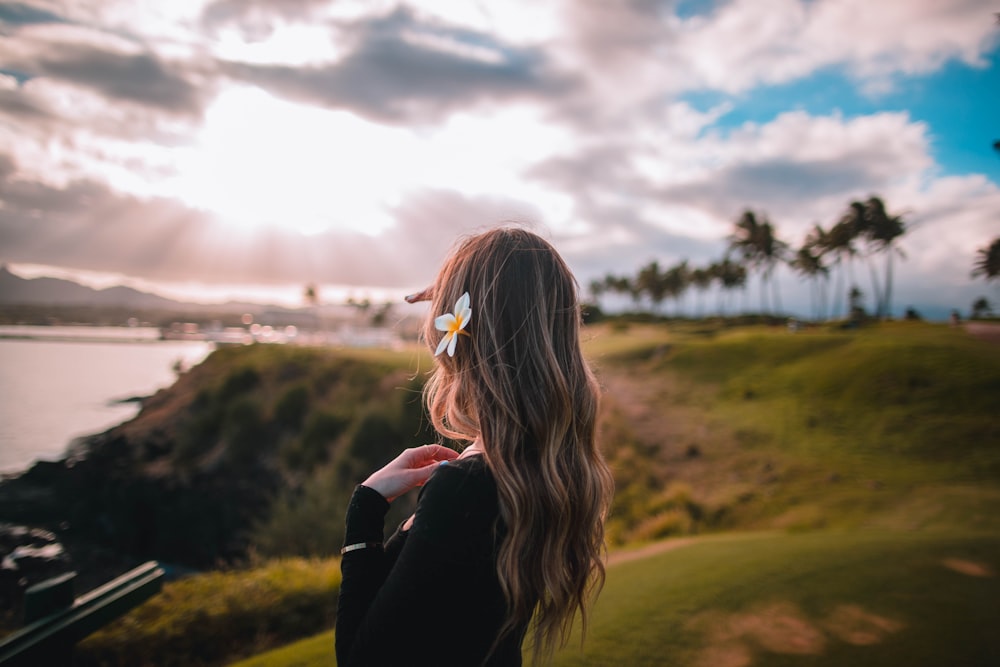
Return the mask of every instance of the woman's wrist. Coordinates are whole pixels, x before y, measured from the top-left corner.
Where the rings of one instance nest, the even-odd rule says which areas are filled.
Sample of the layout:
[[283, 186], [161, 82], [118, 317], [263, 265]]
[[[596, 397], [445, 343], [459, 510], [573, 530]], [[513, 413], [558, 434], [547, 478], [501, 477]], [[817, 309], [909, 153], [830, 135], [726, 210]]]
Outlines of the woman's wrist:
[[390, 507], [389, 502], [376, 490], [364, 485], [357, 485], [349, 503], [346, 520], [344, 545], [363, 543], [380, 543], [383, 539], [384, 518]]

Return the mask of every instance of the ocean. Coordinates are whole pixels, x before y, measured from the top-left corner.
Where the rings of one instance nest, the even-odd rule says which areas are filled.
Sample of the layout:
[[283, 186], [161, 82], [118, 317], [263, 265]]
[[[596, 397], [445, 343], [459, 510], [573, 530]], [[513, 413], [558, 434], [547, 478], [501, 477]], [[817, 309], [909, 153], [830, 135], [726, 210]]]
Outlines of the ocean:
[[120, 402], [125, 399], [150, 395], [174, 382], [177, 364], [186, 369], [202, 361], [212, 349], [212, 344], [201, 341], [160, 341], [158, 329], [135, 327], [24, 327], [0, 326], [0, 474], [25, 470], [36, 460], [58, 460], [75, 438], [101, 432], [135, 416], [140, 408], [137, 402]]

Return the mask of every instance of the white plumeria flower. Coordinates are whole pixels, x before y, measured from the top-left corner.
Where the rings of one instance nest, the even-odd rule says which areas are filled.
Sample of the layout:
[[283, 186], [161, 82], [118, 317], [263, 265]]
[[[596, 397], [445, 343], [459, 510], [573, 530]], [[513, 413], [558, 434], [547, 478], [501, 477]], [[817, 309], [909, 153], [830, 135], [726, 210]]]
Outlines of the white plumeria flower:
[[435, 352], [436, 356], [446, 349], [449, 356], [453, 358], [456, 347], [457, 339], [460, 334], [468, 336], [468, 332], [464, 330], [471, 318], [470, 296], [467, 291], [458, 300], [455, 305], [454, 313], [447, 313], [436, 318], [434, 324], [436, 329], [445, 333]]

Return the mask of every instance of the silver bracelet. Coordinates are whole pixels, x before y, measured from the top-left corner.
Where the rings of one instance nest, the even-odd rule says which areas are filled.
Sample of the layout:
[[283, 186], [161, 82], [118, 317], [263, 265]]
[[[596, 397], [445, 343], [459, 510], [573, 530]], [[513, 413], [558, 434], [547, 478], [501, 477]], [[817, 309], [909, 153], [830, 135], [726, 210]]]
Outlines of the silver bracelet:
[[354, 551], [370, 548], [377, 548], [382, 546], [382, 542], [363, 542], [359, 543], [351, 544], [342, 548], [340, 552], [342, 555]]

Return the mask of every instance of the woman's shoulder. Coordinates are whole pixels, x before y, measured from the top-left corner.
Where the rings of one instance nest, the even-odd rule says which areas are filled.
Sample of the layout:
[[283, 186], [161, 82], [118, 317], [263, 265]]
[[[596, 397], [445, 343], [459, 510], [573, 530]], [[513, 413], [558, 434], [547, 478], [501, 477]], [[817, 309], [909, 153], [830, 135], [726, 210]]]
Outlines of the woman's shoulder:
[[494, 479], [483, 456], [475, 455], [446, 462], [438, 467], [421, 490], [420, 504], [426, 506], [436, 506], [455, 509], [461, 509], [466, 512], [474, 508], [480, 508], [494, 512], [497, 504], [497, 491]]
[[493, 477], [483, 456], [479, 455], [471, 455], [445, 462], [439, 465], [425, 485], [436, 490], [443, 490], [448, 489], [458, 491], [468, 487], [477, 489], [485, 485], [495, 487]]

